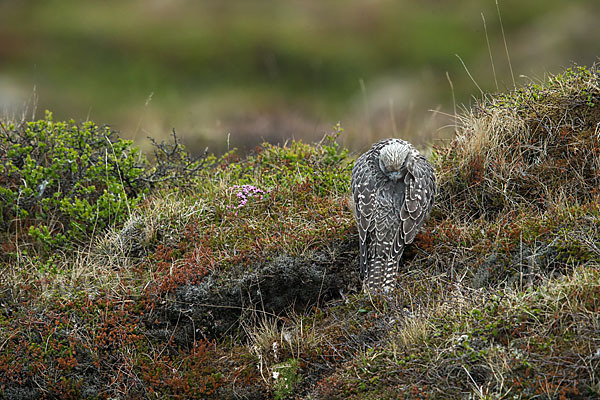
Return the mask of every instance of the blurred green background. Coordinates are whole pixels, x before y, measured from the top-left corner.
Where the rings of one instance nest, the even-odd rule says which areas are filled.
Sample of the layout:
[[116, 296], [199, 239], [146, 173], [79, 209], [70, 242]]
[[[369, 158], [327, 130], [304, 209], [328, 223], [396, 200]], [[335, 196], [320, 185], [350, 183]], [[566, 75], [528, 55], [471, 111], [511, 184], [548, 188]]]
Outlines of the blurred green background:
[[[457, 53], [483, 91], [505, 90], [514, 86], [507, 60], [495, 0], [205, 0], [98, 0], [94, 1], [68, 0], [0, 0], [0, 110], [5, 118], [40, 117], [46, 108], [54, 112], [56, 119], [92, 120], [111, 125], [147, 149], [147, 136], [165, 140], [173, 128], [193, 152], [208, 149], [219, 154], [229, 147], [250, 148], [264, 140], [276, 143], [292, 138], [316, 141], [339, 120], [346, 131], [342, 139], [351, 149], [362, 150], [378, 137], [401, 136], [420, 145], [451, 136], [454, 105], [449, 75], [458, 105], [467, 104], [480, 93], [460, 62]], [[545, 73], [557, 73], [574, 62], [591, 65], [600, 53], [600, 0], [499, 0], [501, 16], [517, 85], [544, 78]], [[488, 48], [482, 14], [485, 18], [493, 63]]]

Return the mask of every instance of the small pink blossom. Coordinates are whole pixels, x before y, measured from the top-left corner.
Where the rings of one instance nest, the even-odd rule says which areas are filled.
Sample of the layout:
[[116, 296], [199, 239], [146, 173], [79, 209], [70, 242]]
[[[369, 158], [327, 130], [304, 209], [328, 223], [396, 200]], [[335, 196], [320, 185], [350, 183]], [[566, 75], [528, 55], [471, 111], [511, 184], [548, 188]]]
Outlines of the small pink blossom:
[[[252, 185], [235, 185], [229, 188], [232, 190], [237, 190], [236, 195], [239, 201], [237, 206], [230, 205], [226, 208], [233, 208], [238, 209], [246, 205], [249, 199], [253, 197], [257, 197], [258, 199], [262, 200], [265, 193], [263, 190]], [[237, 210], [235, 214], [237, 215]]]

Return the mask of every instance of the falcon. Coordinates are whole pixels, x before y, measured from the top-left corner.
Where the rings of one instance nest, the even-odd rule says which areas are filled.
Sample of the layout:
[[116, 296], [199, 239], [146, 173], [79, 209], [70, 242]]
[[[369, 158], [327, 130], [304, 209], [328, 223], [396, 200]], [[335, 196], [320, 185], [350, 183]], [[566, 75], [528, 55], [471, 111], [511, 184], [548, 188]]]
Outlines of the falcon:
[[394, 287], [397, 277], [398, 266], [405, 247], [412, 242], [431, 210], [435, 194], [435, 175], [431, 163], [409, 143], [403, 140], [391, 138], [382, 140], [376, 143], [366, 152], [360, 156], [353, 167], [351, 183], [355, 215], [358, 227], [360, 247], [360, 276], [367, 291], [381, 291], [386, 292]]

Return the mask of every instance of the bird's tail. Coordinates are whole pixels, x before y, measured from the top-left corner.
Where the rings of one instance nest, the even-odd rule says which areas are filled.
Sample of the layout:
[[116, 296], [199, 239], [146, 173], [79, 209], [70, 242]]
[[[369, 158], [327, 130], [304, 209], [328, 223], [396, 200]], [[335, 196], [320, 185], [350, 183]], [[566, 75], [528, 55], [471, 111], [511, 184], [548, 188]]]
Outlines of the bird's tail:
[[396, 284], [397, 278], [399, 259], [393, 260], [386, 260], [378, 259], [373, 262], [370, 268], [368, 268], [364, 282], [365, 289], [371, 292], [383, 291], [385, 292], [394, 288]]
[[379, 291], [388, 291], [392, 289], [396, 286], [398, 270], [404, 248], [404, 246], [400, 246], [394, 253], [393, 256], [383, 257], [376, 257], [373, 261], [370, 266], [367, 267], [364, 283], [365, 288], [370, 292]]
[[400, 260], [399, 258], [394, 260], [389, 260], [385, 267], [384, 274], [384, 279], [382, 287], [387, 291], [393, 289], [396, 285], [398, 274], [398, 268]]

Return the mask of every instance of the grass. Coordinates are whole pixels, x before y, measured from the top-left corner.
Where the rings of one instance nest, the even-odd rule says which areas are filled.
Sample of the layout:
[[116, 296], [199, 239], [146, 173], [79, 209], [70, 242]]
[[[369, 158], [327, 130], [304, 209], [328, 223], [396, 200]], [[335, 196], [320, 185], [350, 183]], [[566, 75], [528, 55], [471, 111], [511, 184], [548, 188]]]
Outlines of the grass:
[[[485, 13], [500, 82], [509, 82], [495, 2], [453, 2], [433, 7], [428, 3], [382, 1], [365, 5], [362, 1], [304, 2], [244, 2], [160, 3], [148, 8], [145, 2], [132, 0], [97, 3], [66, 1], [3, 4], [0, 9], [0, 37], [3, 42], [4, 71], [23, 93], [13, 104], [25, 102], [34, 86], [41, 109], [52, 109], [58, 118], [107, 120], [142, 146], [147, 135], [166, 138], [172, 126], [188, 134], [185, 138], [197, 153], [209, 145], [212, 151], [224, 153], [229, 132], [234, 146], [253, 146], [264, 138], [276, 142], [293, 135], [321, 136], [325, 126], [340, 119], [346, 122], [348, 143], [364, 150], [369, 143], [362, 133], [371, 130], [378, 135], [388, 136], [392, 131], [390, 111], [400, 126], [413, 125], [400, 133], [409, 141], [422, 143], [438, 135], [428, 128], [432, 109], [451, 107], [450, 91], [445, 78], [446, 71], [453, 77], [458, 102], [469, 102], [474, 88], [454, 54], [460, 54], [484, 89], [491, 89], [491, 74], [486, 41], [482, 36], [480, 13]], [[515, 68], [530, 74], [543, 74], [542, 65], [552, 71], [563, 66], [557, 60], [549, 60], [553, 65], [531, 59], [531, 49], [522, 55], [518, 44], [526, 37], [532, 48], [539, 48], [539, 57], [562, 52], [556, 59], [593, 62], [593, 51], [573, 52], [572, 48], [593, 49], [593, 25], [580, 16], [598, 15], [598, 6], [593, 0], [569, 4], [559, 0], [532, 0], [527, 3], [505, 0], [500, 5]], [[586, 25], [587, 36], [573, 31], [561, 17], [574, 12], [579, 24]], [[544, 52], [548, 28], [564, 30], [561, 41]], [[360, 80], [365, 83], [370, 115], [364, 116]], [[387, 89], [392, 85], [397, 88], [392, 95]], [[551, 15], [559, 21], [546, 22]]]
[[[494, 294], [463, 293], [455, 295], [451, 303], [430, 309], [433, 313], [397, 327], [391, 325], [385, 339], [359, 357], [348, 362], [322, 385], [334, 394], [348, 393], [350, 398], [377, 398], [384, 392], [392, 398], [405, 397], [459, 398], [469, 394], [474, 398], [508, 398], [514, 396], [526, 398], [553, 398], [594, 397], [598, 392], [596, 369], [599, 361], [596, 355], [597, 341], [593, 340], [597, 319], [595, 315], [598, 305], [596, 294], [599, 288], [598, 270], [578, 269], [568, 276], [525, 291], [499, 291]], [[322, 397], [328, 397], [329, 391], [323, 388]], [[397, 319], [403, 313], [394, 313]]]
[[[548, 80], [503, 94], [488, 95], [458, 117], [455, 140], [432, 151], [440, 192], [429, 222], [406, 252], [397, 290], [387, 297], [370, 297], [359, 289], [355, 221], [347, 202], [353, 157], [336, 141], [342, 130], [339, 126], [319, 143], [290, 142], [282, 146], [264, 144], [242, 158], [234, 150], [219, 158], [208, 156], [196, 163], [164, 144], [159, 163], [141, 176], [170, 176], [133, 209], [124, 222], [93, 233], [73, 250], [37, 258], [17, 251], [0, 263], [0, 398], [347, 398], [524, 398], [539, 399], [594, 398], [600, 395], [599, 315], [600, 305], [598, 161], [598, 68], [572, 68]], [[20, 237], [15, 244], [14, 225], [5, 226], [2, 246], [22, 248], [35, 238]]]

